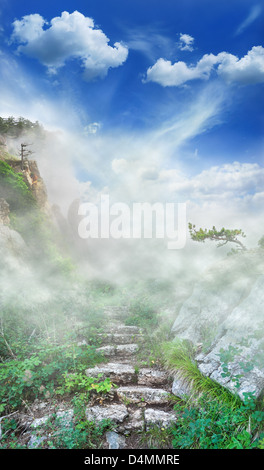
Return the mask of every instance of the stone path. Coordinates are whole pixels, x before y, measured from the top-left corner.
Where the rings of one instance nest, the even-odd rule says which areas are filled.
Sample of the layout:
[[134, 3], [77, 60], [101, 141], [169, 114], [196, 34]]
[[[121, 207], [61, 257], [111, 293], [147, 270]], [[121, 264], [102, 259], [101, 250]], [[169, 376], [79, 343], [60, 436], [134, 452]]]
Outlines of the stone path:
[[[113, 429], [106, 433], [103, 446], [110, 449], [117, 449], [121, 448], [136, 449], [141, 436], [153, 426], [166, 427], [177, 419], [173, 410], [172, 389], [173, 385], [166, 372], [157, 368], [139, 367], [137, 353], [140, 349], [140, 345], [144, 340], [144, 334], [140, 329], [134, 326], [125, 326], [114, 316], [112, 311], [106, 334], [99, 334], [100, 346], [96, 349], [105, 355], [107, 362], [86, 370], [86, 375], [95, 378], [99, 376], [101, 381], [109, 377], [113, 385], [112, 390], [102, 397], [95, 394], [85, 409], [85, 413], [87, 420], [99, 423], [103, 420], [110, 419], [113, 424]], [[22, 427], [28, 430], [25, 434], [28, 438], [28, 448], [34, 448], [41, 446], [43, 442], [48, 440], [48, 436], [45, 436], [45, 423], [54, 413], [47, 401], [34, 404], [34, 416], [25, 415], [21, 423]], [[75, 423], [74, 412], [62, 403], [55, 413], [57, 419], [59, 418], [64, 429]]]
[[160, 427], [166, 427], [176, 420], [171, 398], [172, 382], [168, 380], [168, 374], [164, 371], [155, 368], [137, 367], [136, 355], [144, 338], [142, 331], [134, 326], [126, 326], [117, 322], [109, 328], [109, 334], [98, 336], [104, 344], [98, 350], [108, 357], [109, 362], [86, 370], [87, 377], [96, 377], [100, 374], [102, 380], [108, 377], [115, 386], [111, 399], [107, 404], [91, 406], [86, 407], [86, 416], [88, 420], [99, 422], [103, 419], [111, 419], [115, 424], [115, 431], [107, 433], [106, 437], [110, 448], [131, 448], [129, 443], [133, 441], [133, 436], [139, 431], [143, 432], [149, 430], [151, 426], [156, 425]]

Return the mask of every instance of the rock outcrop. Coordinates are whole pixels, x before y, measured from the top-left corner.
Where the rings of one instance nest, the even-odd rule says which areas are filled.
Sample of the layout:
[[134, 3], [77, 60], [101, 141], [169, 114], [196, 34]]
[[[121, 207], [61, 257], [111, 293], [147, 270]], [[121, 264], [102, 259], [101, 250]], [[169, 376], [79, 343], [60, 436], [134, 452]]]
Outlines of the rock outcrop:
[[38, 167], [37, 162], [34, 160], [25, 159], [22, 170], [21, 165], [21, 160], [17, 159], [9, 159], [5, 158], [5, 162], [12, 167], [14, 171], [18, 173], [22, 173], [25, 181], [27, 185], [32, 192], [38, 204], [39, 208], [49, 213], [50, 209], [48, 201], [47, 192], [45, 184], [40, 174]]
[[204, 374], [233, 392], [237, 392], [243, 400], [246, 393], [254, 393], [257, 398], [264, 392], [264, 341], [263, 337], [264, 327], [263, 315], [264, 309], [264, 250], [261, 249], [231, 256], [212, 267], [194, 287], [192, 295], [184, 302], [174, 323], [172, 330], [176, 337], [190, 341], [198, 349], [195, 357], [199, 370]]
[[11, 229], [9, 226], [10, 222], [9, 215], [9, 205], [5, 199], [0, 198], [0, 266], [6, 269], [9, 268], [17, 268], [20, 262], [26, 254], [28, 250], [24, 241], [20, 234], [16, 231]]
[[9, 209], [9, 205], [5, 199], [4, 198], [0, 198], [0, 224], [9, 225], [10, 221], [9, 216], [10, 211]]

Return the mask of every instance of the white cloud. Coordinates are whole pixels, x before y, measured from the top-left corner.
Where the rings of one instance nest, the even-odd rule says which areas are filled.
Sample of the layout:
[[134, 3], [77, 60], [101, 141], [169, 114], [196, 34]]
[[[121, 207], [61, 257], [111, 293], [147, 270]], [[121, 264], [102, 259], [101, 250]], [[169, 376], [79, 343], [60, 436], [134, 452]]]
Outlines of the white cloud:
[[92, 123], [91, 123], [86, 126], [85, 126], [84, 130], [84, 134], [87, 135], [91, 134], [95, 134], [100, 130], [101, 126], [101, 124], [96, 122]]
[[120, 174], [124, 173], [127, 169], [128, 168], [128, 164], [126, 160], [122, 158], [116, 158], [114, 159], [113, 159], [111, 164], [112, 168], [112, 169], [116, 174]]
[[262, 7], [259, 5], [254, 5], [251, 9], [248, 15], [244, 21], [240, 24], [235, 33], [235, 35], [238, 35], [244, 32], [244, 30], [248, 28], [260, 15], [262, 11]]
[[174, 64], [167, 60], [161, 58], [151, 67], [147, 71], [147, 76], [144, 82], [152, 81], [164, 86], [180, 86], [192, 80], [198, 79], [203, 80], [208, 80], [215, 68], [217, 74], [227, 82], [235, 82], [243, 84], [247, 84], [260, 83], [264, 82], [264, 48], [261, 46], [255, 46], [241, 59], [233, 55], [226, 52], [222, 52], [217, 55], [211, 54], [206, 54], [198, 61], [196, 65], [192, 65], [188, 66], [185, 62], [179, 61]]
[[225, 81], [230, 82], [235, 82], [243, 84], [249, 84], [260, 83], [264, 82], [264, 48], [261, 46], [254, 46], [244, 57], [239, 60], [236, 56], [226, 53], [222, 58], [221, 62], [218, 67], [217, 71], [218, 75], [222, 77]]
[[117, 41], [112, 48], [109, 44], [109, 40], [102, 30], [96, 29], [92, 18], [86, 17], [77, 11], [70, 14], [64, 10], [60, 17], [56, 17], [52, 19], [48, 28], [43, 28], [49, 24], [38, 14], [34, 14], [25, 16], [20, 20], [14, 21], [13, 25], [14, 29], [11, 39], [13, 42], [24, 43], [19, 45], [18, 51], [31, 57], [36, 58], [43, 64], [48, 67], [50, 73], [54, 73], [61, 67], [63, 67], [68, 60], [77, 59], [81, 61], [81, 65], [84, 70], [84, 78], [90, 80], [98, 77], [102, 78], [107, 75], [109, 68], [113, 67], [117, 67], [123, 64], [127, 58], [129, 49]]
[[179, 46], [180, 50], [185, 51], [191, 51], [193, 50], [193, 46], [194, 38], [191, 36], [187, 34], [182, 34], [181, 32], [180, 37], [180, 44]]
[[176, 191], [185, 193], [186, 194], [193, 199], [205, 199], [209, 196], [211, 200], [220, 198], [226, 200], [230, 199], [242, 198], [249, 194], [257, 193], [263, 189], [264, 183], [264, 169], [258, 163], [248, 163], [232, 162], [234, 163], [225, 164], [221, 166], [214, 166], [196, 175], [192, 178], [187, 178], [177, 182], [173, 186], [173, 182], [170, 182]]
[[151, 24], [151, 25], [138, 26], [133, 28], [128, 29], [127, 26], [124, 30], [125, 42], [129, 50], [134, 50], [140, 52], [146, 56], [150, 62], [154, 62], [159, 57], [165, 54], [168, 57], [173, 57], [176, 51], [178, 46], [176, 42], [167, 35], [167, 31], [156, 27]]

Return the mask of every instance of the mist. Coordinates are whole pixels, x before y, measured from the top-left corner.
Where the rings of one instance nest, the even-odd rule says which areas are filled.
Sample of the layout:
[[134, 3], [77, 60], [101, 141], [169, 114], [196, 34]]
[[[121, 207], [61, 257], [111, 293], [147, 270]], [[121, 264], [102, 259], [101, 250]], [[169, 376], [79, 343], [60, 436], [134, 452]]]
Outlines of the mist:
[[[74, 103], [63, 94], [54, 94], [52, 101], [43, 91], [41, 94], [30, 76], [20, 68], [20, 79], [15, 72], [18, 65], [3, 54], [2, 59], [5, 63], [0, 76], [3, 89], [1, 104], [3, 117], [21, 116], [40, 123], [43, 127], [42, 135], [28, 134], [7, 142], [10, 153], [18, 157], [21, 142], [30, 143], [31, 158], [35, 160], [46, 188], [50, 219], [55, 232], [54, 237], [61, 256], [69, 258], [75, 267], [74, 284], [77, 290], [74, 303], [80, 294], [78, 284], [80, 277], [88, 282], [100, 280], [114, 285], [121, 289], [127, 288], [133, 298], [133, 289], [144, 289], [148, 280], [166, 282], [170, 289], [159, 296], [173, 306], [180, 292], [189, 293], [195, 283], [209, 267], [226, 258], [231, 246], [218, 247], [212, 242], [198, 243], [191, 240], [188, 230], [188, 221], [202, 228], [241, 228], [246, 234], [245, 245], [249, 248], [255, 248], [262, 235], [263, 197], [264, 171], [260, 163], [237, 161], [226, 163], [225, 158], [204, 156], [196, 147], [195, 140], [200, 136], [206, 135], [225, 121], [229, 105], [234, 99], [232, 90], [222, 83], [204, 83], [197, 94], [190, 93], [184, 106], [172, 99], [149, 105], [147, 111], [156, 116], [164, 116], [162, 122], [155, 118], [140, 128], [129, 128], [118, 124], [106, 125], [93, 116], [92, 108], [88, 113], [80, 102]], [[134, 203], [164, 204], [169, 203], [186, 204], [186, 246], [177, 250], [168, 250], [167, 238], [136, 239], [130, 238], [110, 239], [81, 239], [78, 233], [79, 224], [83, 217], [78, 214], [81, 203], [92, 203], [99, 207], [102, 194], [109, 196], [110, 204], [122, 203], [131, 208]], [[33, 283], [35, 289], [26, 289], [28, 297], [52, 299], [56, 292], [66, 292], [70, 285], [50, 268], [46, 259], [40, 256], [37, 265], [25, 267], [23, 263], [14, 276], [4, 269], [2, 279], [9, 286]], [[114, 99], [109, 89], [108, 103]], [[154, 297], [153, 289], [147, 294]], [[54, 93], [57, 86], [54, 80]]]
[[[33, 151], [32, 158], [36, 160], [47, 190], [49, 204], [52, 209], [56, 224], [60, 224], [61, 235], [66, 239], [70, 249], [83, 273], [89, 277], [101, 277], [118, 283], [130, 279], [143, 279], [156, 276], [169, 279], [177, 279], [200, 273], [214, 261], [226, 255], [228, 247], [219, 249], [209, 242], [198, 244], [189, 239], [187, 223], [191, 222], [208, 229], [212, 226], [243, 229], [247, 236], [246, 243], [248, 247], [256, 246], [258, 239], [262, 236], [261, 227], [263, 193], [262, 188], [264, 176], [263, 169], [257, 164], [247, 163], [220, 164], [200, 170], [196, 155], [187, 160], [184, 146], [194, 135], [207, 131], [219, 110], [219, 96], [212, 96], [211, 111], [209, 106], [206, 114], [201, 116], [201, 106], [206, 107], [205, 98], [200, 97], [190, 111], [174, 118], [175, 122], [169, 121], [163, 125], [163, 129], [153, 129], [136, 134], [116, 129], [109, 132], [99, 128], [92, 128], [92, 133], [80, 126], [78, 132], [60, 128], [45, 131], [45, 137], [25, 136]], [[169, 202], [186, 204], [186, 246], [179, 250], [168, 250], [167, 240], [151, 239], [97, 239], [81, 240], [78, 234], [78, 226], [83, 217], [78, 215], [79, 203], [88, 202], [98, 205], [102, 194], [109, 195], [110, 204], [123, 203], [131, 207], [136, 202], [155, 204], [160, 203], [165, 204]], [[21, 140], [10, 142], [13, 152], [19, 148]]]

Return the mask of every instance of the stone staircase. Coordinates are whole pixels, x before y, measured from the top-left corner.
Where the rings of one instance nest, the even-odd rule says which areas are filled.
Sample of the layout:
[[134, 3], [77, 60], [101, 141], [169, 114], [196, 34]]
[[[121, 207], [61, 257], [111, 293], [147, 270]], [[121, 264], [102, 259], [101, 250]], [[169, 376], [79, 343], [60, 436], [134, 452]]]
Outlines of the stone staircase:
[[108, 399], [103, 404], [86, 407], [86, 416], [88, 420], [98, 422], [109, 418], [114, 424], [114, 431], [109, 432], [106, 436], [109, 448], [132, 448], [139, 433], [147, 431], [153, 426], [164, 428], [177, 420], [173, 408], [173, 402], [171, 398], [172, 382], [165, 371], [156, 368], [138, 367], [136, 353], [140, 350], [140, 345], [144, 340], [144, 335], [141, 329], [134, 326], [126, 326], [117, 321], [109, 327], [107, 335], [97, 335], [102, 344], [97, 350], [106, 356], [109, 362], [86, 370], [86, 376], [102, 379], [109, 378], [114, 386], [113, 391]]
[[[108, 449], [133, 449], [142, 448], [142, 436], [154, 427], [165, 428], [177, 419], [173, 410], [174, 402], [172, 398], [172, 379], [168, 378], [168, 373], [156, 367], [151, 367], [140, 366], [138, 353], [145, 338], [142, 330], [134, 326], [126, 326], [120, 322], [120, 311], [116, 316], [111, 309], [106, 334], [97, 334], [100, 346], [96, 349], [105, 356], [106, 362], [92, 368], [88, 368], [85, 372], [88, 377], [93, 377], [102, 380], [109, 378], [113, 385], [112, 389], [104, 395], [96, 394], [92, 395], [88, 404], [85, 409], [85, 414], [88, 421], [99, 423], [103, 420], [110, 419], [113, 425], [102, 439], [102, 447]], [[31, 407], [31, 415], [21, 413], [19, 420], [20, 426], [26, 430], [23, 436], [28, 448], [36, 448], [45, 445], [48, 440], [45, 429], [45, 423], [52, 417], [59, 418], [64, 429], [66, 429], [73, 424], [77, 424], [73, 409], [67, 407], [67, 403], [62, 402], [54, 405], [48, 401], [42, 402], [37, 400]]]

